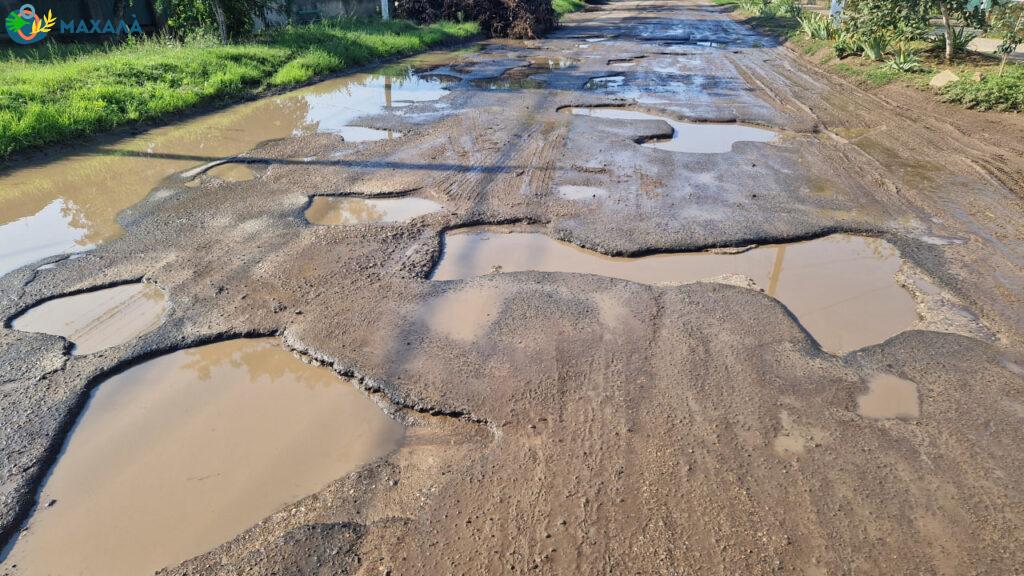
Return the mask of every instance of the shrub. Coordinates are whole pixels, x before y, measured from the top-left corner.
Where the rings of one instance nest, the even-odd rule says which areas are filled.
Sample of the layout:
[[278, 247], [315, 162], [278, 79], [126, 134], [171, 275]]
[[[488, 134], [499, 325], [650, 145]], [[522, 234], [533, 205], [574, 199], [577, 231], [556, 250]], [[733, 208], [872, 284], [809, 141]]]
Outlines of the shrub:
[[810, 39], [825, 40], [830, 40], [835, 38], [837, 33], [837, 29], [831, 18], [824, 15], [813, 12], [798, 18], [803, 33]]
[[905, 42], [898, 43], [893, 51], [892, 56], [888, 64], [891, 69], [901, 72], [912, 72], [920, 69], [920, 60], [914, 50]]
[[869, 36], [863, 37], [860, 42], [861, 47], [865, 56], [871, 60], [877, 62], [881, 61], [885, 53], [888, 49], [891, 43], [891, 37], [883, 32], [879, 32]]
[[764, 14], [779, 17], [799, 17], [802, 12], [802, 8], [797, 0], [773, 0], [764, 8]]
[[[964, 27], [958, 29], [952, 28], [951, 43], [953, 53], [963, 53], [967, 51], [969, 45], [978, 35]], [[932, 42], [935, 47], [940, 50], [944, 50], [946, 41], [945, 36], [941, 34], [937, 34], [932, 36]]]
[[1024, 112], [1024, 66], [1010, 66], [1003, 75], [994, 75], [983, 78], [980, 82], [965, 78], [947, 85], [941, 93], [941, 99], [945, 101], [960, 104], [970, 108], [985, 110]]
[[833, 49], [837, 58], [841, 59], [858, 54], [861, 50], [859, 43], [853, 35], [842, 29], [837, 29], [833, 45]]

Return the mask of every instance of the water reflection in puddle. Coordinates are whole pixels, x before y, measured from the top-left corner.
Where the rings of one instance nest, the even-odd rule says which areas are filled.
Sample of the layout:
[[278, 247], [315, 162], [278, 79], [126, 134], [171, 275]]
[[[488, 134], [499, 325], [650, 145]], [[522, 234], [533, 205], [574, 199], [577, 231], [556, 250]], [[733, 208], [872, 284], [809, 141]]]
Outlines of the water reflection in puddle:
[[328, 225], [347, 225], [365, 223], [406, 222], [420, 216], [439, 211], [443, 208], [439, 203], [426, 199], [413, 197], [372, 199], [362, 198], [318, 196], [314, 198], [305, 214], [308, 221], [315, 224]]
[[868, 383], [869, 391], [858, 398], [858, 404], [857, 413], [864, 417], [874, 419], [881, 419], [918, 418], [920, 409], [916, 383], [883, 373], [873, 377]]
[[[202, 164], [243, 153], [264, 140], [321, 132], [335, 132], [350, 140], [380, 138], [378, 131], [348, 126], [353, 120], [415, 103], [436, 100], [448, 93], [446, 87], [457, 78], [415, 73], [412, 67], [424, 64], [439, 65], [454, 60], [456, 53], [433, 53], [368, 73], [354, 74], [321, 83], [279, 96], [238, 105], [215, 113], [158, 128], [139, 135], [75, 152], [43, 164], [10, 171], [0, 175], [0, 275], [47, 256], [86, 250], [123, 234], [115, 215], [140, 201], [167, 176]], [[240, 170], [237, 164], [222, 170]]]
[[600, 187], [576, 185], [562, 185], [557, 189], [560, 196], [567, 199], [574, 200], [582, 200], [602, 197], [606, 195], [607, 191]]
[[344, 126], [337, 131], [343, 138], [346, 142], [363, 142], [385, 140], [395, 139], [401, 137], [402, 133], [391, 130], [385, 130], [355, 126]]
[[42, 333], [62, 336], [74, 344], [73, 355], [84, 355], [127, 342], [155, 329], [160, 324], [166, 305], [166, 296], [160, 288], [151, 283], [132, 283], [50, 300], [30, 309], [12, 322], [12, 328], [20, 331]]
[[431, 278], [435, 280], [461, 279], [484, 275], [496, 270], [503, 272], [535, 271], [595, 274], [649, 284], [693, 282], [729, 274], [741, 274], [751, 278], [770, 295], [784, 303], [823, 347], [834, 352], [845, 352], [882, 341], [907, 328], [916, 320], [915, 304], [909, 294], [894, 280], [901, 261], [895, 248], [882, 240], [848, 235], [834, 235], [812, 241], [761, 247], [738, 254], [692, 253], [665, 254], [636, 258], [609, 257], [552, 239], [539, 233], [468, 229], [445, 234], [443, 257]]
[[42, 489], [38, 507], [5, 561], [5, 567], [17, 564], [18, 574], [76, 574], [93, 576], [146, 575], [214, 548], [284, 505], [316, 491], [332, 481], [395, 449], [403, 438], [403, 427], [383, 414], [366, 396], [328, 369], [306, 365], [271, 339], [241, 339], [184, 350], [153, 359], [106, 380], [96, 389]]
[[773, 142], [778, 136], [772, 131], [738, 124], [682, 122], [651, 114], [627, 109], [610, 107], [573, 107], [569, 109], [572, 114], [619, 120], [663, 120], [673, 127], [672, 139], [646, 142], [644, 146], [677, 152], [700, 153], [726, 153], [731, 151], [734, 143], [743, 141], [762, 142]]
[[584, 89], [613, 89], [623, 87], [625, 78], [622, 76], [615, 75], [617, 76], [608, 76], [592, 78], [584, 84]]

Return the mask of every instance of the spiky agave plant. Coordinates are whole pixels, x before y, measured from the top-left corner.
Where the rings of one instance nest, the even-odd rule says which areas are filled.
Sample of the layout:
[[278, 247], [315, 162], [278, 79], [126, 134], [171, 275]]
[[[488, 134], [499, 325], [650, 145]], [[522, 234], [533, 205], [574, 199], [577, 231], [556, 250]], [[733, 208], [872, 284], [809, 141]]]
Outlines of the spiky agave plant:
[[832, 20], [824, 15], [812, 12], [799, 17], [798, 21], [804, 34], [810, 39], [827, 40], [835, 38], [837, 30]]
[[891, 38], [886, 34], [880, 32], [875, 34], [862, 38], [860, 43], [865, 56], [871, 60], [877, 62], [882, 61], [884, 55], [888, 49], [891, 43]]
[[889, 67], [900, 72], [914, 72], [920, 68], [920, 61], [915, 50], [913, 50], [906, 42], [899, 42], [892, 51], [892, 56], [888, 63]]

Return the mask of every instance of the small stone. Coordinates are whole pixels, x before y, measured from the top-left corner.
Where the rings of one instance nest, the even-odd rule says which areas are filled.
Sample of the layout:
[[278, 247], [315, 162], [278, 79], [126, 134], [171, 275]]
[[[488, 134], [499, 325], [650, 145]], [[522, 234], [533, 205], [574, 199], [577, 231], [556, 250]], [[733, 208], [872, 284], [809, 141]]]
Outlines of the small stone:
[[938, 73], [930, 80], [929, 85], [934, 88], [942, 88], [951, 83], [960, 79], [959, 76], [950, 70], [945, 70]]

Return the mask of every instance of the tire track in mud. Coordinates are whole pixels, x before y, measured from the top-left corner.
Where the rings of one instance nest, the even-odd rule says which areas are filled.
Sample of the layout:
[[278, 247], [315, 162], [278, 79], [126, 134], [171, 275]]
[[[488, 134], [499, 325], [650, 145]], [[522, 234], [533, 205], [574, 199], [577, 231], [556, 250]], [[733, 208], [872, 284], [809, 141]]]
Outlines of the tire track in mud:
[[[850, 156], [851, 151], [878, 168], [868, 170], [867, 177], [889, 192], [884, 199], [887, 204], [904, 206], [923, 221], [930, 222], [935, 214], [949, 214], [941, 220], [944, 227], [952, 227], [954, 235], [977, 235], [997, 250], [1003, 260], [1001, 264], [965, 253], [960, 254], [979, 268], [974, 271], [952, 269], [961, 278], [987, 278], [996, 281], [982, 294], [964, 289], [955, 293], [1001, 327], [1000, 333], [1018, 341], [1024, 332], [1024, 325], [1007, 324], [1006, 319], [1013, 317], [1012, 309], [991, 306], [1013, 298], [1011, 285], [1024, 283], [1024, 254], [1020, 232], [1024, 227], [1024, 201], [1013, 187], [1024, 184], [1024, 167], [1019, 160], [999, 166], [992, 146], [963, 135], [948, 123], [931, 118], [926, 112], [908, 110], [885, 99], [862, 91], [845, 80], [812, 67], [786, 47], [775, 49], [779, 56], [776, 66], [755, 66], [750, 63], [736, 62], [741, 70], [782, 100], [798, 102], [829, 135], [841, 128], [862, 126], [870, 130], [853, 141], [843, 138], [850, 146], [842, 153], [847, 159], [841, 166], [866, 169], [865, 162]], [[984, 177], [988, 185], [976, 191], [961, 189], [971, 174]], [[921, 150], [946, 150], [945, 154], [924, 159], [919, 156]], [[929, 273], [941, 274], [942, 270], [932, 266]], [[998, 236], [991, 233], [993, 229], [1002, 231]], [[881, 120], [885, 128], [877, 128]]]

